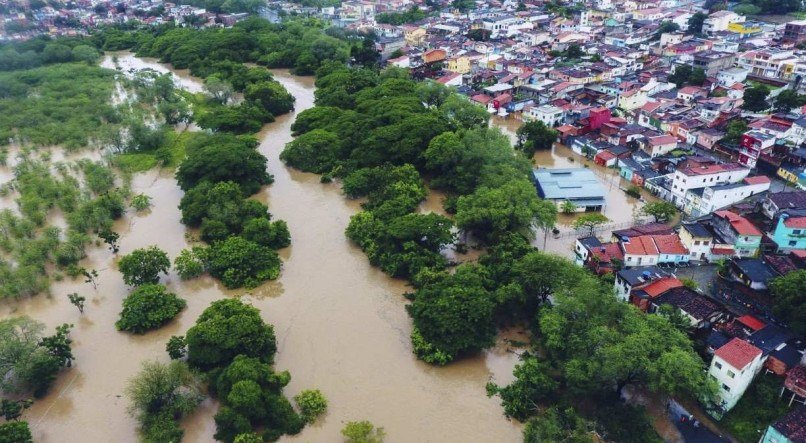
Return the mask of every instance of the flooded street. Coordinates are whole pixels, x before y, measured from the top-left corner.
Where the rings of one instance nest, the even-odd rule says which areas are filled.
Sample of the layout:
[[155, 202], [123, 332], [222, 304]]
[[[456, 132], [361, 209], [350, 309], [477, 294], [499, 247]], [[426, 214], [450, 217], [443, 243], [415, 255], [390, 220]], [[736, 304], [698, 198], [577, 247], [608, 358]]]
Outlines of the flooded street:
[[[337, 184], [320, 185], [318, 176], [287, 169], [277, 157], [290, 138], [290, 127], [296, 115], [283, 115], [262, 130], [259, 150], [269, 158], [269, 169], [276, 181], [260, 193], [275, 218], [287, 221], [292, 235], [292, 246], [280, 252], [285, 264], [280, 278], [254, 290], [245, 296], [275, 328], [278, 347], [275, 369], [290, 371], [293, 378], [285, 393], [291, 397], [303, 389], [318, 388], [328, 397], [329, 409], [326, 415], [294, 437], [284, 437], [281, 441], [342, 441], [339, 432], [346, 421], [367, 420], [385, 428], [388, 442], [520, 442], [521, 426], [505, 419], [498, 400], [485, 397], [485, 383], [491, 378], [502, 383], [509, 382], [517, 356], [508, 350], [505, 341], [483, 354], [439, 369], [418, 361], [412, 354], [409, 338], [412, 323], [404, 310], [406, 286], [370, 266], [364, 254], [343, 235], [350, 216], [360, 209], [357, 202], [345, 200]], [[49, 296], [43, 294], [30, 299], [0, 305], [0, 317], [25, 314], [45, 323], [49, 330], [62, 323], [73, 323], [75, 365], [62, 373], [49, 395], [35, 403], [25, 414], [37, 442], [137, 442], [136, 423], [127, 413], [123, 389], [128, 379], [138, 372], [141, 362], [148, 359], [168, 360], [164, 347], [170, 335], [183, 335], [203, 309], [216, 299], [243, 294], [230, 292], [208, 277], [182, 283], [173, 272], [162, 281], [187, 302], [187, 309], [167, 326], [139, 337], [117, 332], [114, 325], [128, 290], [115, 267], [115, 256], [104, 248], [92, 248], [81, 266], [100, 271], [97, 290], [79, 280], [54, 282]], [[173, 258], [188, 244], [177, 206], [182, 194], [171, 171], [152, 171], [134, 176], [132, 190], [152, 197], [151, 212], [140, 214], [129, 213], [114, 226], [121, 235], [120, 255], [155, 243]], [[194, 415], [183, 421], [186, 442], [212, 442], [216, 404], [207, 400]], [[286, 71], [273, 71], [277, 79], [296, 97], [296, 113], [313, 106], [313, 79], [294, 77]], [[121, 67], [151, 68], [167, 73], [167, 66], [118, 53]], [[88, 304], [82, 316], [65, 296], [73, 291], [87, 296]], [[200, 91], [201, 81], [174, 70], [181, 86]], [[439, 194], [426, 203], [424, 210], [438, 211]], [[102, 66], [114, 66], [108, 56]]]
[[[623, 191], [631, 184], [619, 176], [617, 169], [604, 167], [595, 163], [591, 160], [575, 153], [569, 147], [556, 143], [550, 151], [537, 151], [532, 158], [534, 167], [553, 168], [574, 168], [587, 167], [592, 170], [600, 181], [606, 192], [606, 205], [601, 213], [611, 220], [607, 223], [616, 225], [616, 229], [621, 229], [633, 222], [644, 202], [629, 196]], [[555, 238], [549, 233], [546, 244], [546, 250], [568, 257], [573, 257], [573, 246], [575, 237], [571, 223], [583, 213], [569, 214], [559, 213], [557, 219], [557, 227], [562, 233], [560, 238]], [[517, 142], [516, 131], [522, 125], [521, 121], [512, 117], [507, 119], [495, 116], [492, 120], [492, 124], [500, 128], [504, 134], [508, 135], [513, 144]], [[534, 243], [542, 250], [544, 233], [540, 230]], [[642, 189], [642, 197], [644, 201], [653, 201], [657, 199]], [[609, 230], [598, 233], [600, 238], [609, 238]]]

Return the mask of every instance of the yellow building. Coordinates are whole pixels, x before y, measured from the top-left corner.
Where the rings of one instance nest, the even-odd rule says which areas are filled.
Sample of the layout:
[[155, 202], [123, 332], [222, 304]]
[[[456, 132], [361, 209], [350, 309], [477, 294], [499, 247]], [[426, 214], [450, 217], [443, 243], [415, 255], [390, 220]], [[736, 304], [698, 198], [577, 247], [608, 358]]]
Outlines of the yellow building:
[[469, 57], [462, 55], [464, 56], [454, 57], [447, 60], [447, 70], [450, 71], [462, 74], [468, 74], [471, 70], [470, 60]]
[[426, 30], [423, 28], [412, 26], [406, 26], [403, 28], [404, 32], [404, 38], [408, 46], [417, 46], [421, 44], [425, 41], [426, 35]]
[[788, 184], [793, 185], [798, 183], [798, 176], [794, 172], [782, 167], [779, 167], [777, 174], [780, 178], [787, 182]]
[[754, 23], [748, 22], [741, 23], [731, 23], [727, 26], [728, 31], [740, 34], [744, 36], [747, 35], [760, 33], [762, 32], [762, 28]]

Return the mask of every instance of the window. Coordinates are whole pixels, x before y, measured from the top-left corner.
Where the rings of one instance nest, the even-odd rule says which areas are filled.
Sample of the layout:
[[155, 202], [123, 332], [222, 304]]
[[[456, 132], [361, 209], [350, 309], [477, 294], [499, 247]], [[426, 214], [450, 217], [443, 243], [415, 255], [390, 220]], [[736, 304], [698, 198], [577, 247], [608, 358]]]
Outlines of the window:
[[700, 245], [700, 241], [698, 240], [696, 241], [694, 241], [694, 245]]
[[721, 369], [722, 368], [722, 364], [718, 362], [715, 362], [714, 365], [717, 369]]
[[728, 377], [733, 378], [735, 377], [735, 373], [733, 371], [729, 370], [727, 372]]
[[801, 230], [797, 229], [795, 230], [793, 230], [793, 235], [799, 235], [801, 234]]
[[797, 242], [797, 241], [792, 240], [794, 241], [789, 241], [788, 244], [790, 246], [796, 246]]
[[722, 389], [726, 391], [726, 392], [730, 392], [730, 387], [726, 386], [728, 385], [722, 384]]

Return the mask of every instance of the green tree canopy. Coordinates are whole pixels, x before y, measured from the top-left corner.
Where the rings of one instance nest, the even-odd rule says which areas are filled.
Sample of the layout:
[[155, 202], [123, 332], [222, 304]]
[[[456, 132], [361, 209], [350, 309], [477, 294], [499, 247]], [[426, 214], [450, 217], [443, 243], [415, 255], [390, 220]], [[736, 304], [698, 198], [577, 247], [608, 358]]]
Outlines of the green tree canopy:
[[180, 441], [184, 433], [177, 420], [191, 413], [203, 399], [200, 382], [184, 362], [173, 361], [168, 364], [155, 361], [144, 361], [140, 372], [127, 383], [125, 392], [130, 402], [128, 411], [139, 421], [145, 442]]
[[170, 267], [170, 261], [166, 253], [156, 246], [151, 246], [146, 248], [139, 248], [120, 258], [118, 264], [118, 268], [123, 276], [123, 281], [130, 286], [136, 286], [145, 284], [158, 282], [160, 273], [167, 273]]
[[459, 227], [473, 232], [483, 238], [493, 238], [504, 233], [527, 229], [534, 224], [549, 226], [553, 224], [556, 217], [556, 205], [538, 198], [535, 189], [528, 180], [518, 180], [509, 182], [497, 188], [490, 188], [482, 185], [472, 194], [460, 197], [457, 202], [456, 220]]
[[212, 276], [221, 280], [227, 288], [254, 287], [267, 280], [275, 280], [280, 274], [281, 263], [276, 251], [270, 248], [236, 236], [231, 236], [224, 240], [215, 242], [208, 250], [205, 258], [206, 262], [206, 267]]
[[757, 84], [745, 90], [743, 98], [744, 100], [743, 108], [752, 112], [759, 112], [767, 110], [769, 108], [769, 104], [766, 99], [770, 91], [766, 85], [761, 84]]
[[656, 222], [662, 222], [671, 220], [678, 212], [677, 208], [673, 203], [665, 201], [656, 201], [647, 203], [641, 210], [642, 214], [653, 216]]
[[180, 165], [176, 172], [176, 176], [181, 188], [186, 191], [203, 182], [215, 183], [225, 181], [231, 181], [238, 184], [246, 196], [256, 193], [263, 185], [271, 183], [273, 179], [266, 170], [267, 159], [256, 150], [257, 142], [253, 137], [239, 137], [228, 134], [214, 134], [206, 137], [194, 138], [186, 148], [188, 153], [187, 157]]
[[525, 123], [517, 129], [517, 141], [516, 148], [522, 151], [529, 156], [533, 155], [536, 150], [550, 150], [557, 140], [558, 132], [546, 126], [543, 122], [538, 120]]
[[770, 282], [770, 291], [773, 297], [774, 302], [773, 309], [774, 314], [789, 325], [793, 331], [802, 334], [806, 333], [806, 270], [798, 270], [776, 278]]
[[212, 303], [198, 318], [195, 325], [188, 330], [186, 336], [188, 347], [188, 363], [192, 366], [205, 370], [228, 365], [236, 356], [241, 355], [257, 358], [266, 363], [272, 363], [276, 349], [275, 337], [272, 326], [264, 323], [257, 309], [236, 299], [224, 299]]
[[165, 286], [153, 284], [144, 284], [139, 286], [128, 296], [123, 300], [123, 309], [120, 314], [120, 319], [115, 323], [118, 329], [132, 332], [138, 334], [142, 334], [150, 330], [159, 328], [171, 320], [186, 306], [186, 302], [172, 293], [168, 292]]
[[495, 305], [492, 294], [485, 288], [480, 274], [482, 270], [471, 265], [464, 265], [453, 275], [446, 275], [439, 281], [421, 288], [414, 294], [414, 301], [406, 307], [412, 317], [416, 328], [425, 340], [442, 352], [454, 357], [466, 352], [475, 352], [492, 344], [496, 331], [493, 316]]

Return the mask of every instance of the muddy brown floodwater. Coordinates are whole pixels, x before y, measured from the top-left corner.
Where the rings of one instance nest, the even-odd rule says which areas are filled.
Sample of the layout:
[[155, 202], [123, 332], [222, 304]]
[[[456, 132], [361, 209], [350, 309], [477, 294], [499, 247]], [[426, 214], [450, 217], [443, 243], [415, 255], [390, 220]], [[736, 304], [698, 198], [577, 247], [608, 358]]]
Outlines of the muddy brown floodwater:
[[[603, 167], [586, 158], [575, 153], [569, 147], [556, 143], [551, 150], [535, 152], [532, 160], [535, 167], [554, 168], [572, 168], [587, 167], [593, 171], [605, 189], [606, 193], [606, 205], [602, 212], [609, 220], [608, 225], [615, 225], [615, 229], [623, 228], [627, 225], [633, 223], [638, 210], [648, 201], [658, 200], [644, 190], [641, 190], [643, 201], [629, 196], [622, 190], [629, 187], [630, 183], [620, 177], [616, 169]], [[562, 238], [554, 238], [549, 233], [546, 250], [568, 257], [573, 257], [573, 246], [576, 236], [571, 234], [573, 230], [570, 224], [583, 213], [571, 214], [558, 214], [557, 227], [562, 233]], [[516, 142], [516, 132], [523, 122], [511, 117], [506, 119], [496, 116], [492, 120], [492, 124], [500, 128], [504, 134], [508, 135], [514, 145]], [[534, 244], [543, 250], [543, 234], [541, 230]], [[599, 237], [606, 238], [610, 235], [609, 229], [598, 233]]]
[[[0, 305], [0, 317], [25, 314], [45, 323], [49, 330], [61, 323], [73, 323], [75, 365], [62, 373], [51, 392], [25, 413], [37, 442], [136, 442], [136, 422], [127, 413], [123, 391], [127, 380], [138, 372], [141, 362], [149, 359], [168, 360], [164, 347], [169, 336], [184, 334], [204, 308], [217, 299], [241, 295], [261, 310], [264, 319], [274, 325], [278, 344], [276, 370], [290, 370], [293, 379], [285, 392], [291, 397], [303, 389], [318, 388], [327, 396], [330, 408], [324, 417], [295, 437], [284, 437], [282, 441], [341, 442], [339, 431], [347, 421], [368, 420], [386, 429], [388, 442], [519, 442], [521, 426], [505, 419], [497, 399], [485, 396], [485, 383], [490, 379], [507, 384], [517, 357], [508, 350], [502, 337], [498, 346], [478, 356], [439, 369], [420, 362], [412, 355], [409, 338], [412, 324], [405, 311], [404, 282], [390, 278], [370, 265], [363, 253], [343, 236], [350, 216], [359, 210], [357, 203], [345, 200], [336, 184], [321, 185], [317, 176], [287, 169], [277, 157], [291, 137], [289, 128], [295, 117], [292, 112], [264, 128], [259, 149], [269, 158], [269, 169], [276, 181], [257, 196], [267, 202], [276, 218], [287, 220], [292, 236], [292, 246], [280, 252], [285, 262], [281, 277], [248, 293], [227, 291], [209, 277], [183, 282], [173, 272], [161, 281], [188, 302], [187, 309], [166, 327], [138, 336], [117, 332], [114, 325], [128, 290], [115, 267], [115, 257], [104, 248], [93, 248], [81, 265], [99, 270], [98, 290], [78, 281], [53, 282], [50, 294]], [[153, 171], [135, 176], [132, 188], [153, 198], [150, 214], [128, 214], [114, 226], [121, 235], [121, 255], [154, 243], [174, 257], [188, 244], [177, 207], [182, 194], [171, 171]], [[208, 399], [197, 412], [183, 421], [186, 442], [212, 442], [216, 404]], [[296, 98], [296, 113], [313, 106], [313, 79], [295, 77], [284, 71], [273, 71], [276, 77]], [[166, 72], [169, 67], [119, 52], [118, 63], [123, 67], [150, 67]], [[67, 300], [66, 293], [79, 292], [89, 300], [83, 316]], [[184, 73], [173, 71], [183, 86], [200, 87], [200, 82]], [[102, 65], [114, 66], [109, 55]], [[432, 200], [425, 209], [437, 208]]]

